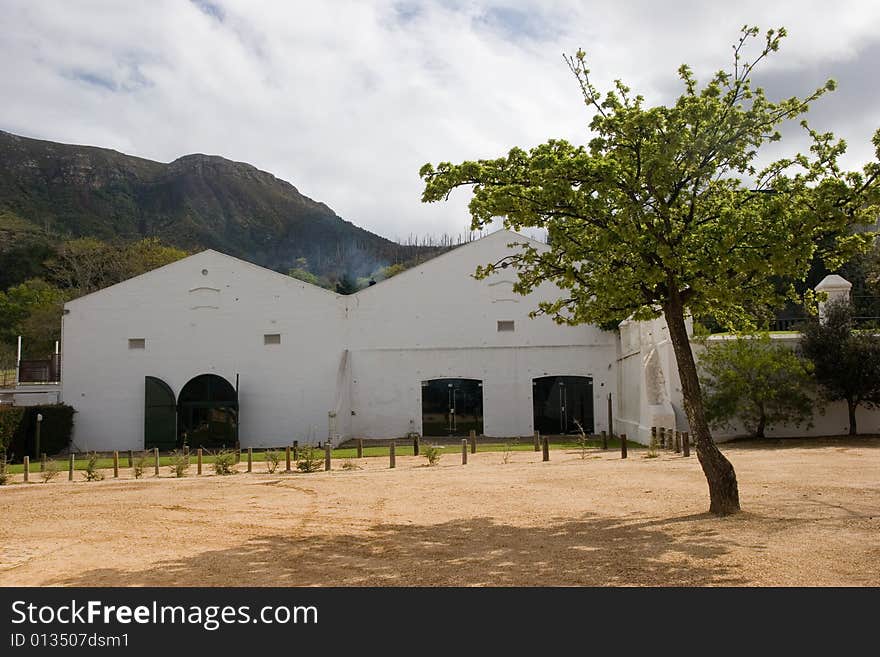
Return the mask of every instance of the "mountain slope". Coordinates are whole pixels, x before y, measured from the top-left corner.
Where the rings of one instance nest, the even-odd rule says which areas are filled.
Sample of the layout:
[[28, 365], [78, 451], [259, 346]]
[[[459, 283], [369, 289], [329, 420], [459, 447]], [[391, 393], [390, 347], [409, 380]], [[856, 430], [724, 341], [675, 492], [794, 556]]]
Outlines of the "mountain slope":
[[311, 271], [325, 276], [364, 276], [377, 267], [428, 255], [436, 250], [399, 245], [340, 218], [330, 208], [299, 193], [294, 186], [248, 164], [200, 154], [187, 155], [167, 164], [156, 162], [97, 147], [71, 145], [20, 137], [0, 130], [0, 213], [7, 211], [56, 236], [91, 236], [106, 240], [132, 240], [151, 235], [184, 249], [212, 248], [280, 270], [292, 266], [296, 258], [307, 257]]

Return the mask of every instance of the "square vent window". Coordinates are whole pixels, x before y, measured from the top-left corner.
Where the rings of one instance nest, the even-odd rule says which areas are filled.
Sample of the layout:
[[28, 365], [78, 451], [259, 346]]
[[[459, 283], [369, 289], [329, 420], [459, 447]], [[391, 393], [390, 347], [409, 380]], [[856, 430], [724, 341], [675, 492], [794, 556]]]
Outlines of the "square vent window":
[[145, 349], [145, 338], [128, 338], [128, 349]]
[[281, 344], [281, 335], [276, 333], [277, 334], [264, 334], [264, 345], [274, 345]]
[[515, 330], [515, 324], [513, 320], [498, 320], [497, 323], [497, 332], [511, 332]]

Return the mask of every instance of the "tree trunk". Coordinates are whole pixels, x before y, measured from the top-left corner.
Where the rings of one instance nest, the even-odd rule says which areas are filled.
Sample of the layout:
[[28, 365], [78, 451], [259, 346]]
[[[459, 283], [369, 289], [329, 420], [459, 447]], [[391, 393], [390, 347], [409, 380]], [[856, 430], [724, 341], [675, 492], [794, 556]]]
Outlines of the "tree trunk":
[[851, 400], [847, 400], [849, 416], [849, 435], [853, 436], [857, 435], [856, 410], [859, 403]]
[[683, 303], [676, 293], [673, 298], [664, 305], [663, 309], [675, 355], [681, 381], [684, 405], [694, 440], [699, 461], [708, 482], [710, 498], [710, 512], [719, 515], [729, 515], [740, 511], [737, 481], [734, 468], [713, 442], [705, 415], [697, 370], [685, 323]]
[[761, 439], [765, 438], [766, 417], [765, 413], [761, 410], [758, 423], [755, 432], [755, 438]]

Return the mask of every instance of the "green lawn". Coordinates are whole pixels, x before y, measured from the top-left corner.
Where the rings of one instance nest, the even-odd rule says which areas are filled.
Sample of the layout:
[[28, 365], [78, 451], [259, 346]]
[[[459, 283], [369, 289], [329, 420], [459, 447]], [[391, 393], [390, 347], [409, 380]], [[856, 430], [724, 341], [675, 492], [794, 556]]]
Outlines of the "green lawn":
[[[493, 442], [485, 443], [478, 440], [477, 452], [502, 452], [508, 449], [512, 451], [534, 451], [534, 444], [530, 441], [523, 441], [508, 443]], [[363, 452], [364, 457], [389, 457], [389, 446], [371, 446], [366, 440]], [[332, 459], [349, 459], [358, 457], [356, 447], [332, 449]], [[551, 442], [549, 446], [551, 450], [578, 450], [582, 446], [575, 441]], [[413, 446], [411, 442], [402, 440], [394, 447], [397, 456], [413, 456]], [[274, 450], [261, 448], [253, 450], [253, 462], [262, 462], [266, 461], [266, 452]], [[440, 444], [444, 454], [460, 453], [461, 448], [460, 444]], [[77, 454], [75, 461], [75, 470], [85, 470], [88, 460], [84, 454]], [[113, 465], [113, 458], [99, 458], [97, 467], [103, 469], [111, 469]], [[59, 471], [67, 473], [69, 465], [67, 458], [54, 460]], [[9, 474], [21, 474], [24, 468], [22, 464], [11, 464], [7, 466]], [[161, 468], [171, 466], [173, 456], [160, 455], [159, 462]], [[39, 460], [32, 460], [29, 469], [30, 473], [39, 473], [41, 465]], [[615, 438], [608, 441], [608, 450], [620, 450], [620, 441]], [[127, 452], [122, 452], [119, 459], [120, 468], [128, 468]], [[588, 440], [587, 445], [589, 449], [601, 449], [601, 440]], [[148, 455], [144, 467], [149, 473], [154, 466], [153, 455]], [[213, 463], [214, 456], [206, 453], [203, 457], [203, 464]], [[280, 467], [284, 469], [284, 447], [273, 451], [278, 451], [281, 459]], [[628, 441], [628, 449], [642, 449], [642, 445]], [[324, 450], [315, 448], [314, 457], [323, 459]], [[194, 450], [189, 455], [192, 468], [196, 463], [196, 454]], [[247, 463], [247, 449], [241, 451], [241, 462]], [[424, 438], [420, 441], [422, 446], [436, 443]], [[135, 462], [139, 456], [135, 452]]]

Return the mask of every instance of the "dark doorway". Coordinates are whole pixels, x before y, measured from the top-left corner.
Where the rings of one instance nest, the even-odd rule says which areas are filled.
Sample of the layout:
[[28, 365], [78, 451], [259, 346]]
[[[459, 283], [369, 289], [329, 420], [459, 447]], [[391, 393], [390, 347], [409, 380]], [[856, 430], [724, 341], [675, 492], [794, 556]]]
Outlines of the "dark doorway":
[[448, 378], [422, 381], [422, 414], [423, 436], [447, 436], [468, 435], [469, 431], [474, 430], [478, 436], [483, 433], [483, 408], [482, 381], [473, 379]]
[[594, 433], [593, 396], [593, 383], [591, 377], [561, 376], [549, 376], [533, 379], [533, 388], [534, 428], [544, 434], [563, 434], [578, 433], [578, 422], [587, 434]]
[[164, 381], [156, 377], [146, 376], [145, 383], [144, 448], [149, 449], [157, 448], [164, 451], [174, 449], [177, 442], [177, 410], [174, 393]]
[[235, 446], [237, 442], [238, 416], [238, 397], [236, 389], [222, 377], [211, 374], [204, 374], [191, 379], [181, 390], [178, 402], [178, 445], [186, 444], [192, 448], [204, 447], [210, 449]]

